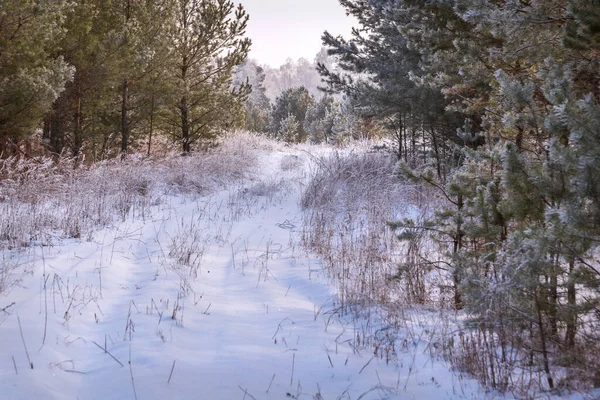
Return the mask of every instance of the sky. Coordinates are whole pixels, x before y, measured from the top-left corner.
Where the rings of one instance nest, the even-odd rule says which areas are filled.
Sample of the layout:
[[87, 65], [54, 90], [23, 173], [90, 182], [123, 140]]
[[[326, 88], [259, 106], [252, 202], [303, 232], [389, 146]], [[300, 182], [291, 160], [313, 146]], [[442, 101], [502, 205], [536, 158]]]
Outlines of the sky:
[[250, 54], [250, 58], [256, 59], [260, 64], [267, 64], [274, 67], [280, 66], [288, 58], [297, 59], [303, 57], [312, 61], [321, 48], [321, 35], [326, 30], [335, 36], [341, 34], [345, 37], [349, 37], [352, 25], [356, 26], [355, 20], [347, 16], [344, 9], [337, 0], [236, 0], [242, 4], [250, 16], [247, 34], [253, 42]]

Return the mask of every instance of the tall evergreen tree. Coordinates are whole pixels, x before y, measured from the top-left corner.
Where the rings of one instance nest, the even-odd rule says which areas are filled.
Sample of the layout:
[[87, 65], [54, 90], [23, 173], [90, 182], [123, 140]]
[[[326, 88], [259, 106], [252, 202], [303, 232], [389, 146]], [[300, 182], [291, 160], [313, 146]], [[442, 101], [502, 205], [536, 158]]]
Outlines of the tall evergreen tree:
[[[355, 16], [361, 25], [360, 29], [354, 29], [351, 38], [335, 37], [326, 31], [322, 38], [329, 54], [339, 59], [337, 72], [320, 63], [318, 69], [326, 84], [325, 89], [331, 93], [344, 92], [352, 101], [356, 112], [364, 118], [380, 120], [387, 128], [395, 142], [398, 156], [406, 160], [425, 159], [433, 158], [441, 175], [444, 171], [443, 153], [447, 152], [447, 144], [456, 141], [456, 128], [462, 125], [465, 116], [445, 111], [447, 103], [439, 88], [419, 84], [414, 78], [423, 73], [425, 56], [418, 48], [412, 47], [404, 30], [412, 23], [411, 2], [354, 0], [340, 1], [350, 15]], [[433, 150], [432, 158], [429, 150]]]
[[244, 128], [250, 131], [257, 132], [266, 132], [269, 121], [269, 114], [271, 107], [270, 101], [266, 95], [266, 91], [265, 82], [266, 76], [264, 68], [260, 66], [253, 60], [247, 60], [244, 64], [239, 67], [235, 75], [235, 85], [239, 87], [247, 83], [251, 86], [252, 90], [251, 94], [244, 103]]
[[[121, 139], [121, 158], [127, 155], [133, 133], [138, 137], [144, 136], [146, 126], [148, 131], [148, 145], [150, 149], [152, 132], [154, 128], [154, 115], [158, 110], [158, 99], [164, 95], [167, 88], [164, 82], [166, 80], [165, 65], [171, 55], [168, 46], [169, 24], [164, 22], [172, 20], [173, 6], [171, 0], [153, 0], [138, 2], [131, 0], [124, 0], [114, 5], [122, 10], [120, 21], [115, 30], [115, 42], [118, 46], [115, 56], [118, 61], [113, 75], [115, 80], [112, 86], [118, 88], [119, 96], [120, 119], [119, 128]], [[147, 124], [141, 123], [147, 119]]]
[[176, 0], [174, 28], [170, 37], [170, 44], [175, 51], [170, 67], [173, 88], [170, 111], [167, 118], [168, 123], [178, 131], [174, 135], [181, 142], [184, 153], [189, 153], [193, 143], [199, 140], [212, 138], [220, 130], [231, 126], [237, 116], [235, 111], [240, 110], [243, 102], [250, 93], [249, 84], [234, 88], [232, 78], [234, 68], [243, 63], [247, 56], [251, 42], [244, 36], [248, 20], [248, 16], [241, 5], [236, 7], [231, 0]]
[[6, 0], [0, 6], [0, 149], [4, 150], [8, 140], [12, 141], [32, 134], [51, 105], [65, 88], [66, 84], [72, 79], [74, 70], [57, 52], [57, 43], [65, 35], [64, 24], [65, 16], [71, 6], [70, 2], [53, 0], [41, 1], [28, 1]]
[[[308, 109], [313, 105], [315, 101], [313, 96], [309, 93], [307, 89], [303, 87], [289, 89], [283, 92], [276, 100], [271, 113], [271, 121], [269, 127], [270, 131], [274, 137], [279, 137], [282, 128], [282, 124], [286, 121], [286, 140], [292, 139], [291, 141], [297, 142], [306, 140], [307, 135], [303, 125], [305, 121]], [[295, 130], [294, 134], [289, 133], [291, 125]]]
[[58, 52], [75, 70], [73, 81], [68, 84], [66, 89], [54, 103], [52, 111], [45, 117], [45, 124], [48, 128], [51, 151], [56, 154], [62, 154], [64, 146], [69, 145], [73, 157], [80, 158], [86, 140], [95, 135], [102, 136], [105, 144], [114, 133], [110, 103], [111, 99], [110, 84], [116, 61], [114, 53], [120, 44], [111, 41], [121, 12], [111, 2], [99, 1], [88, 2], [75, 2], [67, 15], [64, 28], [70, 33], [64, 36], [58, 45]]

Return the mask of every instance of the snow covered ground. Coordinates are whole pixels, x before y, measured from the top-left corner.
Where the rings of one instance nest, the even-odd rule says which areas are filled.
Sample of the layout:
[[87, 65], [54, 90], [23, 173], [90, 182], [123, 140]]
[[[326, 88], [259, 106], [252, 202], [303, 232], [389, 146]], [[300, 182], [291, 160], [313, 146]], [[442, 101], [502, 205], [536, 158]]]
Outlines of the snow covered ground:
[[257, 177], [230, 183], [226, 190], [199, 196], [177, 194], [165, 195], [143, 215], [131, 215], [115, 226], [97, 231], [90, 240], [66, 239], [52, 246], [34, 245], [22, 251], [4, 251], [2, 261], [15, 263], [27, 272], [20, 284], [0, 294], [0, 309], [15, 303], [0, 313], [0, 399], [238, 399], [450, 399], [496, 397], [479, 389], [477, 383], [451, 372], [447, 363], [432, 355], [427, 315], [415, 311], [410, 319], [416, 331], [397, 338], [397, 358], [386, 361], [359, 347], [361, 320], [336, 313], [335, 288], [329, 282], [317, 260], [301, 248], [298, 233], [302, 219], [298, 200], [306, 182], [309, 159], [302, 151], [289, 147], [276, 147], [272, 150], [259, 150], [261, 163]]

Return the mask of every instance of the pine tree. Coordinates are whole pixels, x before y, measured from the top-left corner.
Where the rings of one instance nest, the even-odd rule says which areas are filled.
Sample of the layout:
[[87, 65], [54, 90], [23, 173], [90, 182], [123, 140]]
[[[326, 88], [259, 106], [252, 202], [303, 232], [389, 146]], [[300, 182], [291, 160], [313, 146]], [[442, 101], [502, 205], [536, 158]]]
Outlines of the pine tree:
[[114, 134], [115, 118], [109, 105], [112, 100], [110, 86], [116, 60], [113, 53], [119, 44], [112, 41], [117, 20], [120, 15], [119, 10], [113, 6], [112, 2], [98, 1], [74, 2], [65, 19], [65, 29], [69, 32], [58, 44], [58, 52], [75, 70], [73, 81], [68, 84], [66, 89], [54, 103], [52, 111], [45, 117], [45, 123], [49, 128], [51, 151], [59, 156], [63, 151], [63, 147], [69, 145], [72, 156], [77, 159], [81, 158], [84, 145], [89, 138], [102, 137], [102, 154]]
[[114, 80], [111, 85], [119, 91], [120, 119], [119, 128], [121, 136], [121, 157], [125, 159], [133, 134], [136, 139], [145, 136], [145, 127], [148, 131], [148, 152], [150, 151], [155, 115], [158, 111], [160, 100], [165, 94], [167, 87], [164, 82], [166, 80], [165, 65], [170, 56], [167, 39], [170, 27], [165, 21], [170, 21], [172, 17], [173, 7], [171, 0], [153, 0], [142, 2], [135, 2], [131, 0], [123, 0], [114, 5], [120, 9], [121, 16], [115, 30], [115, 38], [118, 46], [115, 52], [117, 63], [113, 74]]
[[307, 111], [315, 102], [314, 97], [309, 93], [307, 89], [302, 87], [285, 90], [281, 95], [277, 97], [271, 113], [271, 121], [269, 126], [269, 130], [276, 138], [279, 133], [284, 120], [289, 119], [290, 115], [294, 117], [294, 121], [299, 124], [297, 133], [297, 137], [293, 141], [304, 141], [307, 135], [303, 125], [306, 118]]
[[275, 137], [280, 140], [290, 143], [298, 142], [300, 137], [300, 124], [296, 118], [293, 114], [288, 114], [288, 116], [281, 121], [279, 128]]
[[73, 77], [74, 70], [57, 52], [57, 42], [65, 35], [64, 24], [65, 16], [71, 5], [65, 1], [26, 1], [6, 0], [0, 7], [0, 142], [0, 149], [4, 150], [7, 141], [14, 141], [32, 135], [51, 105], [64, 90], [66, 85]]
[[322, 38], [329, 54], [337, 58], [339, 71], [335, 72], [322, 63], [317, 67], [326, 85], [325, 89], [330, 93], [345, 93], [352, 101], [355, 112], [364, 119], [380, 121], [394, 141], [397, 155], [406, 161], [432, 157], [436, 160], [440, 174], [445, 173], [447, 160], [442, 159], [449, 144], [456, 141], [455, 130], [463, 124], [465, 116], [449, 112], [445, 109], [448, 103], [439, 88], [432, 85], [419, 84], [417, 77], [423, 75], [426, 57], [421, 48], [412, 45], [407, 32], [418, 6], [410, 6], [410, 2], [354, 0], [343, 0], [342, 4], [348, 12], [357, 18], [362, 27], [354, 30], [351, 38], [335, 37], [326, 31]]
[[244, 103], [244, 121], [243, 125], [245, 129], [255, 132], [266, 132], [269, 121], [269, 114], [271, 107], [270, 101], [266, 95], [266, 88], [264, 84], [266, 77], [264, 68], [260, 66], [253, 60], [247, 60], [244, 64], [239, 67], [235, 75], [235, 86], [240, 87], [247, 83], [251, 86], [252, 92]]
[[306, 116], [304, 122], [304, 128], [312, 143], [320, 143], [322, 142], [329, 143], [334, 141], [334, 123], [336, 115], [339, 111], [339, 105], [337, 104], [332, 96], [325, 96], [316, 102], [307, 109]]
[[247, 56], [251, 41], [244, 36], [248, 20], [248, 16], [241, 5], [236, 8], [233, 2], [226, 0], [176, 0], [174, 29], [170, 37], [170, 44], [175, 52], [170, 64], [172, 94], [167, 122], [179, 132], [172, 132], [176, 138], [181, 141], [183, 152], [189, 153], [194, 142], [213, 138], [220, 130], [231, 126], [237, 116], [235, 110], [241, 110], [242, 103], [250, 93], [250, 88], [247, 84], [237, 88], [232, 87], [232, 76], [235, 67], [243, 63]]
[[[572, 384], [557, 379], [557, 368], [566, 368], [568, 374], [579, 374], [578, 382], [592, 387], [599, 382], [597, 357], [590, 355], [600, 352], [600, 337], [594, 333], [600, 321], [592, 310], [600, 304], [598, 277], [600, 269], [593, 256], [597, 251], [600, 174], [597, 151], [600, 115], [598, 39], [597, 7], [585, 1], [547, 1], [541, 2], [464, 0], [423, 2], [342, 1], [350, 11], [362, 16], [363, 29], [349, 42], [325, 36], [348, 69], [355, 71], [378, 71], [368, 63], [378, 59], [368, 54], [386, 41], [382, 25], [394, 27], [406, 50], [397, 52], [396, 60], [414, 53], [419, 61], [402, 74], [400, 69], [390, 73], [391, 78], [408, 75], [416, 99], [433, 98], [426, 91], [433, 90], [444, 96], [443, 107], [427, 112], [427, 101], [420, 102], [397, 121], [415, 120], [430, 133], [430, 142], [422, 138], [423, 153], [430, 152], [436, 156], [422, 158], [422, 163], [405, 166], [406, 176], [435, 189], [443, 204], [433, 218], [420, 226], [409, 220], [395, 225], [406, 239], [414, 231], [427, 232], [437, 241], [442, 259], [432, 260], [430, 265], [443, 266], [454, 286], [454, 304], [468, 311], [472, 328], [487, 341], [486, 347], [472, 350], [491, 359], [483, 372], [470, 364], [469, 369], [494, 387], [505, 389], [512, 384], [502, 379], [502, 371], [513, 370], [515, 363], [528, 364], [543, 374], [545, 389]], [[323, 70], [330, 87], [352, 94], [359, 100], [368, 98], [366, 93], [383, 94], [385, 79], [369, 86]], [[441, 121], [452, 121], [452, 113], [462, 118], [461, 124], [452, 123], [457, 137], [432, 134]], [[429, 161], [446, 152], [451, 158], [446, 165]], [[578, 346], [586, 346], [586, 355], [577, 352]]]

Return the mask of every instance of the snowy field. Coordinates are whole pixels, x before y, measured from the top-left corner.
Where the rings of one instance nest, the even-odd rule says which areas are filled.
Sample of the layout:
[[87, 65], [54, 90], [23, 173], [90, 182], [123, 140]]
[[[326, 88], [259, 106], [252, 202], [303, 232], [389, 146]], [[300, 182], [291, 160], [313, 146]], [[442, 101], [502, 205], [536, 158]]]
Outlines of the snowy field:
[[427, 311], [405, 310], [406, 325], [412, 328], [396, 337], [393, 357], [376, 357], [360, 343], [364, 320], [337, 312], [336, 288], [330, 283], [317, 258], [302, 248], [299, 235], [303, 218], [299, 203], [310, 172], [310, 147], [298, 148], [275, 145], [251, 149], [258, 157], [254, 172], [202, 193], [160, 193], [142, 212], [134, 207], [119, 220], [80, 239], [53, 240], [51, 245], [38, 241], [21, 250], [4, 250], [1, 257], [5, 266], [12, 262], [11, 276], [18, 284], [5, 288], [0, 297], [0, 399], [397, 399], [470, 399], [499, 397], [478, 387], [477, 383], [454, 372], [435, 352], [431, 333], [438, 329]]

